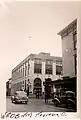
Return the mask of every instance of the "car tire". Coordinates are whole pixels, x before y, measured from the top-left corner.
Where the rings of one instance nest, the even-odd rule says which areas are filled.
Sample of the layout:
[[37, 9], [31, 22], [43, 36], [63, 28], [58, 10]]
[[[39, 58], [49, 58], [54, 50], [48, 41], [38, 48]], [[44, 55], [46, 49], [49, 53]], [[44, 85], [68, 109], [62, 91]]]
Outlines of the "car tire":
[[67, 104], [67, 108], [69, 109], [73, 108], [73, 104], [69, 102]]
[[14, 101], [15, 105], [17, 102], [18, 101]]
[[28, 104], [28, 102], [25, 102], [25, 104]]

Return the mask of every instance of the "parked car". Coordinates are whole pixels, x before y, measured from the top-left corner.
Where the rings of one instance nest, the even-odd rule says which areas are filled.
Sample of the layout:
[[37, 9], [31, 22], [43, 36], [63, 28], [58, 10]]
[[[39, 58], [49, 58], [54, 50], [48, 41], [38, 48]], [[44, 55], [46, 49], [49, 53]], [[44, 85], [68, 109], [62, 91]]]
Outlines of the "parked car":
[[26, 93], [27, 92], [21, 91], [16, 91], [12, 97], [11, 95], [11, 99], [12, 103], [28, 103], [28, 97]]
[[65, 105], [65, 107], [70, 108], [74, 108], [75, 110], [76, 106], [76, 100], [75, 93], [71, 91], [67, 91], [58, 95], [54, 95], [54, 97], [52, 101], [53, 102], [55, 106]]

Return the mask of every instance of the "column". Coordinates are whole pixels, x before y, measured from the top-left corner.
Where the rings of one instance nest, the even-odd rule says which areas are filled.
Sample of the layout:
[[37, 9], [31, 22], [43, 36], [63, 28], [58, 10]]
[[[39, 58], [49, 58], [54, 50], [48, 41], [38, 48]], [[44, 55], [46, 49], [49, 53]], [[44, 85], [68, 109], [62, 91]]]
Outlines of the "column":
[[54, 61], [53, 66], [53, 75], [56, 75], [56, 63]]
[[43, 83], [45, 80], [45, 62], [42, 62], [42, 92], [44, 92], [44, 87]]

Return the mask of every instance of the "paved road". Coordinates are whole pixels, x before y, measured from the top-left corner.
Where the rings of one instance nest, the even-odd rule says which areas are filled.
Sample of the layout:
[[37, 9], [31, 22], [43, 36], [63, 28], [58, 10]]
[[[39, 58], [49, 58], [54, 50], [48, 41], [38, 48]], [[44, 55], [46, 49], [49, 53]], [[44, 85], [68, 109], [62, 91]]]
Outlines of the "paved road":
[[55, 107], [51, 101], [50, 100], [48, 104], [45, 104], [44, 99], [34, 99], [36, 98], [32, 99], [34, 98], [29, 99], [29, 100], [28, 104], [16, 104], [12, 103], [10, 98], [8, 97], [6, 100], [6, 111], [9, 112], [41, 112], [39, 111], [48, 112], [66, 112], [69, 110], [65, 108]]

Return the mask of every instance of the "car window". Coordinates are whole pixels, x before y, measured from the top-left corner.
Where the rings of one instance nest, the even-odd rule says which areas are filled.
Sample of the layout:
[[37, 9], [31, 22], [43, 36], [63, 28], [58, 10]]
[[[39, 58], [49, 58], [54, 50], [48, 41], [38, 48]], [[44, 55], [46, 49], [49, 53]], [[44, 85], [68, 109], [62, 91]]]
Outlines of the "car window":
[[68, 93], [67, 96], [68, 97], [73, 97], [73, 94]]

